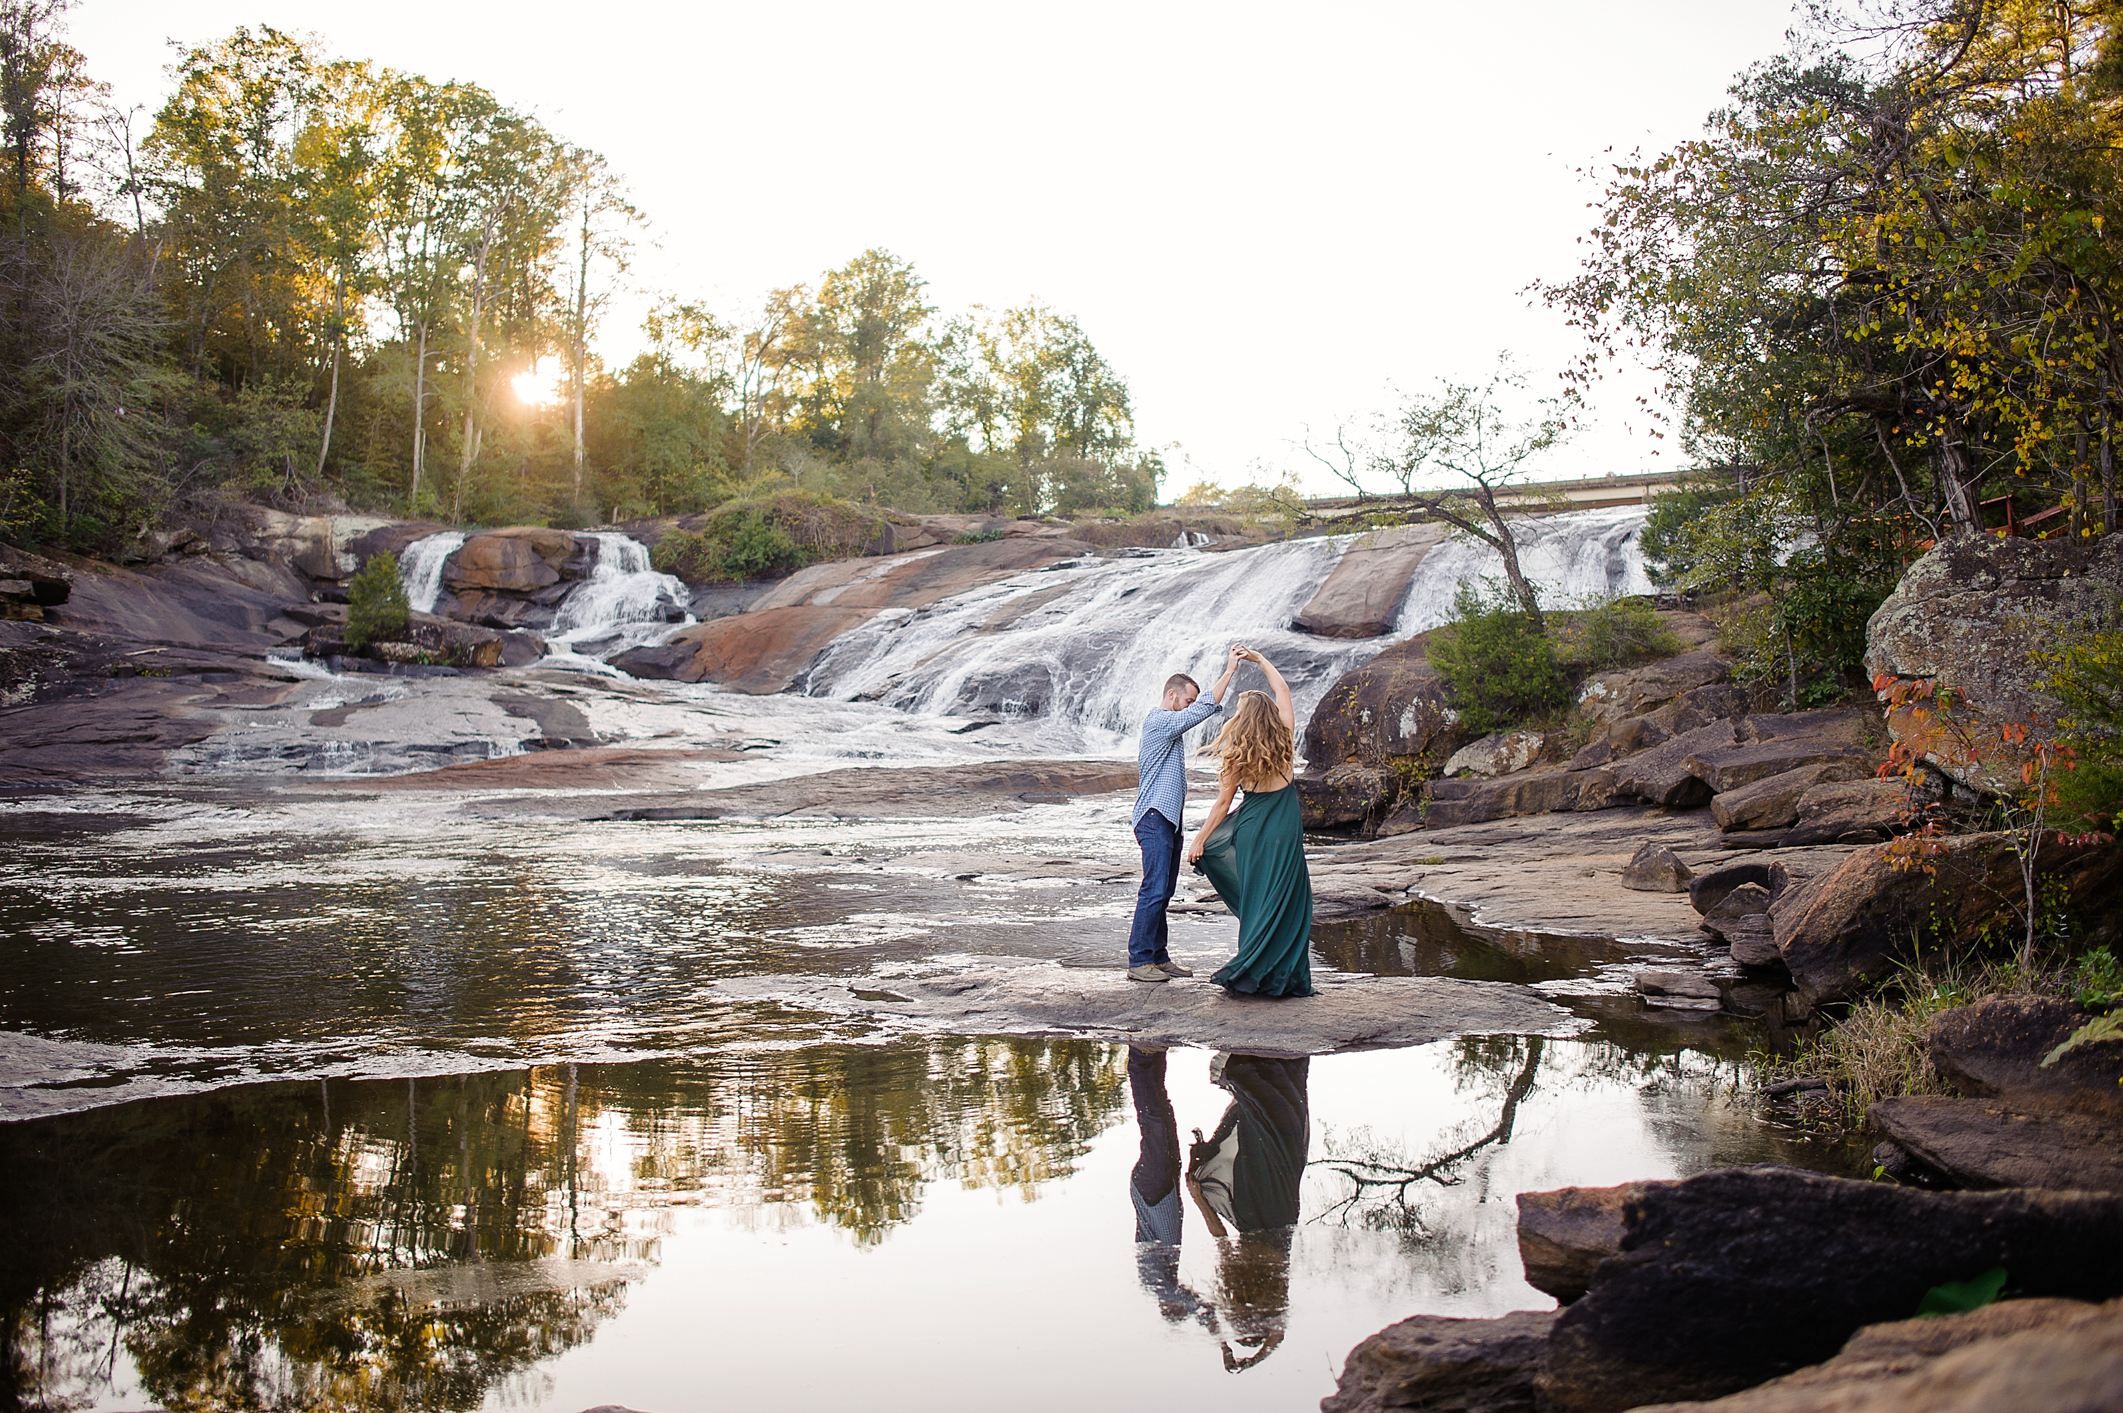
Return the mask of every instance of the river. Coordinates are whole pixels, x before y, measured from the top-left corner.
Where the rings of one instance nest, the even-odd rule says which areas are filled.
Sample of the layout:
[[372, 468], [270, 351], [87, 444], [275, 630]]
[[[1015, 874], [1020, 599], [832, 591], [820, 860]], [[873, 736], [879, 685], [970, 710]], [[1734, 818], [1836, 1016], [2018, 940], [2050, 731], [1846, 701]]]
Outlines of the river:
[[[1553, 1304], [1520, 1277], [1513, 1195], [1773, 1160], [1848, 1172], [1858, 1155], [1760, 1122], [1734, 1098], [1755, 1033], [1736, 1020], [1666, 1024], [1615, 1001], [1599, 946], [1519, 935], [1508, 947], [1422, 908], [1317, 929], [1316, 968], [1532, 983], [1585, 1018], [1570, 1036], [1476, 1035], [1410, 1048], [1266, 1063], [1076, 1037], [942, 1034], [718, 994], [718, 980], [824, 974], [876, 987], [980, 964], [1112, 967], [1135, 889], [1124, 793], [937, 818], [586, 820], [541, 791], [510, 801], [365, 783], [410, 756], [292, 750], [342, 731], [305, 722], [421, 709], [467, 741], [511, 745], [439, 685], [326, 678], [299, 683], [295, 704], [244, 721], [246, 748], [210, 740], [170, 778], [0, 800], [0, 1150], [13, 1190], [0, 1254], [7, 1396], [39, 1408], [700, 1408], [1303, 1408], [1326, 1393], [1354, 1343], [1409, 1313], [1486, 1315]], [[1053, 753], [1054, 731], [1034, 717], [966, 731], [949, 673], [890, 669], [887, 641], [852, 651], [805, 696], [740, 699], [705, 688], [600, 686], [587, 659], [573, 698], [602, 734], [652, 744], [672, 733], [733, 744], [714, 782]], [[1223, 1119], [1287, 1151], [1295, 1225], [1218, 1235], [1157, 1176], [1166, 1143], [1214, 1142]], [[1174, 954], [1203, 968], [1229, 954], [1235, 927], [1224, 915], [1175, 916]], [[1111, 752], [1103, 699], [1081, 695], [1071, 740]], [[1350, 1178], [1414, 1171], [1466, 1152], [1398, 1190]]]

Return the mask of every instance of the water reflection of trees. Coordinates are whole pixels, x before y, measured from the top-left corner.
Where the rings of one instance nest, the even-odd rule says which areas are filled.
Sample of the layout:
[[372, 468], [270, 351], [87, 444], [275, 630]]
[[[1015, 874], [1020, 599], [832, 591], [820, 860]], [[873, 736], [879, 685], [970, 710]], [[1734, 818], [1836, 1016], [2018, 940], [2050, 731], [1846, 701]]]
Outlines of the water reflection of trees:
[[0, 1235], [0, 1406], [81, 1407], [131, 1367], [144, 1393], [166, 1408], [468, 1408], [591, 1334], [622, 1305], [630, 1271], [657, 1261], [676, 1206], [706, 1201], [754, 1222], [825, 1222], [871, 1244], [914, 1215], [933, 1181], [1037, 1193], [1118, 1118], [1123, 1070], [1108, 1047], [1074, 1042], [942, 1040], [890, 1046], [822, 1048], [717, 1061], [553, 1068], [432, 1080], [274, 1084], [0, 1127], [0, 1160], [10, 1177], [10, 1218]]

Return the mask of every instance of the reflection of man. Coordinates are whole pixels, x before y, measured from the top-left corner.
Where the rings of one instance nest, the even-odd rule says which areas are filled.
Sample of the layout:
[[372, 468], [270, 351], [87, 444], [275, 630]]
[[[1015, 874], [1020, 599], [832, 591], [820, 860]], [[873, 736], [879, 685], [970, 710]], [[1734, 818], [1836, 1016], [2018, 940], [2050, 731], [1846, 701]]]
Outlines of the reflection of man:
[[1190, 1151], [1186, 1184], [1219, 1247], [1219, 1311], [1245, 1356], [1224, 1345], [1225, 1367], [1236, 1371], [1259, 1363], [1279, 1345], [1287, 1326], [1290, 1248], [1300, 1205], [1300, 1189], [1309, 1147], [1308, 1060], [1219, 1055], [1212, 1063], [1211, 1079], [1232, 1094], [1232, 1101], [1214, 1133], [1206, 1140], [1196, 1128]]
[[1130, 1192], [1136, 1216], [1136, 1255], [1139, 1280], [1156, 1299], [1163, 1318], [1176, 1323], [1192, 1316], [1214, 1319], [1201, 1299], [1178, 1280], [1182, 1221], [1179, 1142], [1176, 1119], [1166, 1088], [1166, 1053], [1161, 1049], [1130, 1047], [1127, 1069], [1140, 1138], [1140, 1155], [1131, 1175]]

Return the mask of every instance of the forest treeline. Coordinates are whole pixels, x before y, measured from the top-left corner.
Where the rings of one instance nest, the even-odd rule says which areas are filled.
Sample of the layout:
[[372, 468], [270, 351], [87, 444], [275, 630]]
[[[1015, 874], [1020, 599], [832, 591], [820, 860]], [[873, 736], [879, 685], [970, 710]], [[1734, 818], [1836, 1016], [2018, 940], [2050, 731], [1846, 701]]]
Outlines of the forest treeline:
[[1653, 562], [1680, 588], [1759, 590], [1753, 621], [1736, 627], [1798, 697], [1809, 678], [1825, 696], [1859, 663], [1868, 616], [1923, 545], [1953, 534], [2006, 527], [2086, 540], [2118, 527], [2117, 421], [2123, 398], [2123, 4], [2116, 0], [1887, 0], [1835, 13], [1817, 7], [1787, 53], [1743, 73], [1699, 140], [1611, 167], [1581, 272], [1541, 291], [1590, 336], [1576, 379], [1589, 384], [1615, 356], [1647, 358], [1666, 373], [1691, 490], [1661, 501], [1645, 537]]
[[258, 27], [179, 53], [159, 112], [119, 111], [63, 36], [65, 0], [0, 0], [0, 538], [110, 550], [167, 516], [235, 496], [293, 507], [329, 503], [463, 522], [580, 524], [701, 510], [738, 496], [791, 487], [918, 511], [1148, 509], [1163, 466], [1134, 440], [1129, 388], [1070, 317], [1039, 307], [940, 316], [908, 262], [872, 249], [809, 284], [779, 290], [744, 318], [675, 297], [657, 303], [632, 363], [609, 369], [593, 351], [624, 284], [643, 220], [609, 165], [471, 83], [439, 82], [324, 53], [317, 42]]

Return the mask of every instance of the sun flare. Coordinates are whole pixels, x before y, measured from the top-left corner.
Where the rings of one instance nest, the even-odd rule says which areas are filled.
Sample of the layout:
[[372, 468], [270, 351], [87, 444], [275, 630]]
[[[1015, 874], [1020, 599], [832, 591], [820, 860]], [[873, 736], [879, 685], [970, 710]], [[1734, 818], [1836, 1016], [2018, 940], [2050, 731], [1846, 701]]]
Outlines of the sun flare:
[[560, 400], [560, 380], [558, 370], [540, 371], [535, 365], [511, 379], [511, 386], [518, 400], [531, 407], [551, 406]]

